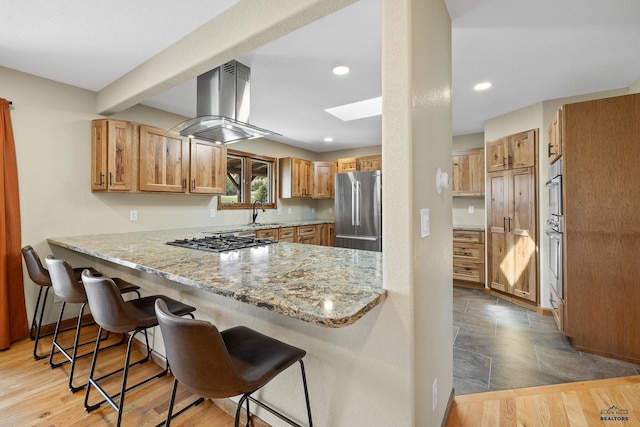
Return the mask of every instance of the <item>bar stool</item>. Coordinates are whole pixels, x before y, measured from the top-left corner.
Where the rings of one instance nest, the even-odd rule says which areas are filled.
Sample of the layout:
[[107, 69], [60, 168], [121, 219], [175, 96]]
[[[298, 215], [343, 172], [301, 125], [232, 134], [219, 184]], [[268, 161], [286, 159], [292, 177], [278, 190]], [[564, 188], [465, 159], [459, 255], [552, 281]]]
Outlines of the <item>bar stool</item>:
[[[246, 427], [250, 425], [249, 399], [284, 421], [294, 426], [301, 426], [262, 402], [250, 396], [296, 362], [300, 364], [308, 417], [309, 426], [313, 425], [304, 365], [302, 358], [306, 355], [305, 351], [259, 333], [244, 326], [235, 327], [219, 332], [217, 328], [209, 322], [198, 320], [182, 319], [172, 314], [161, 299], [155, 302], [155, 310], [165, 346], [168, 363], [174, 376], [174, 382], [165, 426], [170, 426], [178, 381], [194, 394], [208, 398], [223, 398], [242, 395], [237, 405], [235, 417], [235, 427], [239, 426], [241, 409], [246, 400], [247, 422]], [[186, 409], [199, 403], [200, 398], [179, 412], [176, 416]]]
[[[40, 338], [54, 334], [52, 332], [45, 334], [41, 333], [42, 322], [49, 290], [51, 289], [51, 281], [49, 273], [43, 266], [40, 258], [34, 249], [29, 245], [22, 248], [22, 253], [29, 277], [35, 284], [40, 286], [37, 300], [30, 329], [30, 338], [35, 341], [33, 355], [35, 360], [45, 359], [50, 354], [38, 354], [38, 345]], [[88, 267], [81, 267], [79, 268], [73, 268], [74, 277], [77, 282], [81, 282], [81, 273]], [[42, 305], [38, 321], [36, 320], [41, 299], [42, 299]], [[95, 276], [100, 274], [96, 269], [88, 268]], [[44, 298], [41, 297], [44, 290]]]
[[[84, 403], [85, 410], [89, 412], [101, 406], [104, 402], [108, 402], [118, 413], [117, 426], [121, 426], [125, 395], [127, 391], [165, 375], [168, 371], [168, 366], [161, 372], [131, 386], [127, 387], [127, 377], [130, 366], [145, 362], [151, 358], [151, 351], [146, 330], [158, 325], [155, 313], [154, 304], [157, 299], [161, 299], [168, 307], [168, 311], [177, 316], [189, 315], [193, 318], [195, 307], [187, 305], [163, 295], [154, 295], [128, 301], [124, 301], [114, 281], [106, 277], [94, 277], [89, 270], [82, 272], [82, 277], [92, 314], [96, 323], [100, 326], [99, 335], [104, 330], [115, 333], [126, 333], [133, 332], [129, 337], [124, 367], [118, 370], [98, 378], [94, 377], [100, 346], [100, 340], [96, 341]], [[123, 370], [121, 391], [113, 395], [109, 395], [99, 384], [101, 380]], [[147, 356], [138, 361], [131, 364], [131, 354], [134, 338], [140, 331], [144, 334], [147, 351]], [[90, 391], [93, 386], [105, 399], [95, 404], [89, 405]], [[114, 399], [119, 396], [119, 405]]]
[[[49, 256], [45, 259], [54, 292], [62, 301], [59, 315], [54, 334], [51, 351], [49, 355], [49, 364], [52, 369], [59, 367], [70, 361], [69, 381], [68, 385], [70, 391], [74, 393], [84, 388], [86, 384], [78, 386], [73, 385], [74, 370], [77, 358], [92, 354], [90, 353], [80, 356], [77, 355], [79, 346], [86, 345], [94, 342], [92, 341], [79, 344], [82, 322], [85, 308], [87, 304], [87, 297], [82, 283], [77, 281], [73, 269], [65, 260], [55, 259]], [[64, 311], [67, 303], [72, 303], [81, 304], [80, 312], [78, 318], [74, 342], [72, 347], [64, 348], [58, 341], [58, 337]], [[118, 278], [118, 292], [123, 293], [135, 292], [140, 298], [139, 287]], [[56, 350], [65, 357], [65, 361], [58, 363], [54, 363], [53, 360]], [[100, 332], [95, 340], [102, 341], [102, 334]], [[73, 350], [71, 354], [67, 351], [71, 349]]]

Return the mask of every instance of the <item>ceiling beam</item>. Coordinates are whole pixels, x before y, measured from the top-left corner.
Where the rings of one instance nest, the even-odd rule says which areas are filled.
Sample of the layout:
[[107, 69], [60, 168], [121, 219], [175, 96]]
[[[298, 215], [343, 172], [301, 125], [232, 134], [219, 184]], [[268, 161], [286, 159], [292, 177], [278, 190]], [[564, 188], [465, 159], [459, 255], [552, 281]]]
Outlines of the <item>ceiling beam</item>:
[[180, 40], [107, 86], [98, 92], [96, 109], [99, 114], [110, 115], [124, 110], [225, 63], [333, 12], [353, 3], [358, 0], [272, 0], [265, 2], [250, 0], [240, 0], [237, 4], [217, 16]]

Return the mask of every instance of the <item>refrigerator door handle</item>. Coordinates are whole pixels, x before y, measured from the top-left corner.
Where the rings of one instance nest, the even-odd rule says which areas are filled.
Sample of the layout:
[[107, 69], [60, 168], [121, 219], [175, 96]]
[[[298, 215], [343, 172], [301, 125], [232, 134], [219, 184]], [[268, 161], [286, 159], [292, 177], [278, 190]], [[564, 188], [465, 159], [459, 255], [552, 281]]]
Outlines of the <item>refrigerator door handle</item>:
[[356, 182], [352, 182], [351, 201], [351, 225], [354, 226], [356, 225], [356, 221], [355, 217], [356, 213], [356, 205], [357, 201], [356, 192]]
[[380, 239], [382, 237], [368, 236], [363, 236], [343, 235], [337, 235], [334, 237], [339, 238], [341, 238], [355, 240], [372, 241], [376, 241]]
[[361, 214], [360, 210], [361, 210], [360, 202], [361, 198], [361, 183], [360, 181], [356, 181], [356, 219], [355, 224], [356, 226], [360, 226]]

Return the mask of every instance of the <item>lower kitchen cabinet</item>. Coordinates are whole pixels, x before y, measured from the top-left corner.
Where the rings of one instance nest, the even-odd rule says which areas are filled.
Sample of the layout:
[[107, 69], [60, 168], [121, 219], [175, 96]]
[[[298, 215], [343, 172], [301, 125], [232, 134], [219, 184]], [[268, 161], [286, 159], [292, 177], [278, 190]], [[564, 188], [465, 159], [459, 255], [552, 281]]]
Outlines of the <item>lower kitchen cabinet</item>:
[[307, 225], [303, 226], [297, 226], [297, 243], [310, 244], [314, 244], [314, 245], [318, 244], [317, 229], [316, 225]]
[[279, 229], [279, 236], [278, 241], [295, 243], [296, 241], [296, 227], [283, 227]]
[[271, 229], [265, 229], [257, 230], [256, 233], [256, 238], [261, 238], [273, 240], [279, 240], [279, 230], [278, 228], [275, 228]]
[[484, 254], [485, 250], [484, 239], [484, 231], [462, 230], [454, 230], [453, 235], [453, 274], [454, 284], [462, 286], [483, 288], [485, 281], [485, 268], [484, 264], [485, 260]]
[[537, 269], [536, 192], [535, 169], [530, 167], [489, 173], [487, 178], [488, 206], [487, 223], [488, 240], [488, 277], [490, 289], [499, 291], [504, 295], [512, 295], [520, 299], [512, 302], [526, 301], [537, 304]]

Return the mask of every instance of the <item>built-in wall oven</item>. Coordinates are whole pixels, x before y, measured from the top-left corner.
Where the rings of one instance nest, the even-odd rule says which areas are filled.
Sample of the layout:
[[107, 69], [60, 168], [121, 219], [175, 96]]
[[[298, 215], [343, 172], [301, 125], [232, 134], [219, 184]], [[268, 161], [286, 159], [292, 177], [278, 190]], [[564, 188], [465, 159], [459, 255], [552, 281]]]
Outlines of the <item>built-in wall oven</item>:
[[549, 217], [547, 221], [547, 228], [546, 233], [549, 238], [549, 263], [551, 284], [558, 298], [564, 299], [563, 286], [563, 220], [562, 197], [562, 161], [560, 158], [550, 166], [549, 177], [546, 186], [549, 190]]

